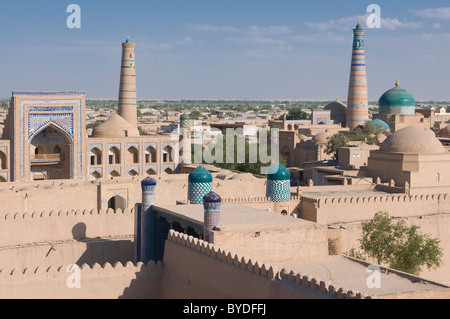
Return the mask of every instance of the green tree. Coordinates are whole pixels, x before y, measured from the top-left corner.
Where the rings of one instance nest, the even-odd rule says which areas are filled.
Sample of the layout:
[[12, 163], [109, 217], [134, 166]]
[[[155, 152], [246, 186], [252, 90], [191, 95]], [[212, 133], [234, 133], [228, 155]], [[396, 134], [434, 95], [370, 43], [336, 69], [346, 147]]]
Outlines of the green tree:
[[[233, 161], [231, 163], [227, 163], [227, 139], [224, 131], [222, 135], [223, 141], [222, 154], [218, 155], [221, 159], [221, 163], [216, 162], [212, 164], [220, 168], [244, 172], [254, 174], [261, 174], [261, 168], [272, 165], [269, 163], [262, 163], [260, 154], [259, 141], [256, 145], [257, 159], [257, 163], [250, 163], [250, 156], [251, 148], [249, 143], [243, 135], [235, 135], [234, 138]], [[216, 156], [216, 152], [218, 146], [217, 141], [208, 144], [203, 149], [203, 153], [205, 150], [213, 156]], [[243, 162], [239, 160], [238, 153], [238, 147], [239, 143], [243, 143], [245, 146], [245, 156]], [[279, 156], [279, 163], [285, 166], [287, 165], [286, 160], [283, 156]], [[271, 155], [271, 143], [269, 138], [267, 148], [267, 155]], [[194, 156], [194, 148], [192, 151], [192, 158], [193, 162], [197, 162]], [[202, 158], [203, 163], [206, 164], [205, 159]]]
[[394, 222], [387, 212], [377, 212], [371, 220], [362, 223], [362, 235], [360, 239], [361, 248], [369, 257], [374, 258], [378, 264], [387, 264], [391, 268], [416, 275], [419, 274], [424, 265], [429, 269], [439, 267], [443, 256], [442, 250], [439, 246], [439, 239], [433, 238], [426, 234], [421, 234], [418, 232], [419, 226], [408, 226], [404, 220]]
[[202, 118], [202, 116], [201, 112], [200, 112], [196, 110], [192, 111], [189, 115], [190, 115], [190, 119], [194, 120], [198, 120], [201, 116]]
[[325, 153], [329, 155], [332, 155], [333, 159], [337, 160], [338, 158], [338, 149], [341, 147], [346, 147], [348, 144], [348, 140], [346, 136], [341, 132], [338, 133], [328, 138], [328, 141], [325, 148]]
[[103, 121], [97, 120], [93, 123], [90, 123], [86, 125], [86, 129], [94, 129], [98, 126], [103, 123]]
[[[302, 110], [300, 107], [294, 107], [296, 108], [291, 108], [286, 116], [286, 120], [307, 120], [309, 117], [307, 113], [303, 111]], [[282, 120], [284, 116], [282, 116], [278, 119]]]

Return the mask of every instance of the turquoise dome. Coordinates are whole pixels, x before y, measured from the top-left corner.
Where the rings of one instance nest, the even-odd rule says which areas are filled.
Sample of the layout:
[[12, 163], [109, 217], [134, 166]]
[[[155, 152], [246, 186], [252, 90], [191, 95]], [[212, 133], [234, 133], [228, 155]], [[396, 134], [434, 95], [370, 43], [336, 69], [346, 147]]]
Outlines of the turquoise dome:
[[396, 86], [393, 88], [387, 91], [380, 97], [379, 102], [379, 114], [415, 114], [416, 101], [410, 93], [401, 87], [397, 80]]
[[275, 164], [269, 168], [268, 174], [267, 176], [268, 180], [290, 180], [290, 172], [281, 164]]
[[389, 125], [385, 122], [379, 119], [373, 119], [375, 120], [369, 121], [366, 125], [366, 126], [370, 123], [372, 124], [373, 128], [373, 129], [378, 130], [390, 130], [390, 129]]
[[198, 166], [197, 168], [192, 171], [189, 175], [189, 182], [194, 183], [208, 183], [212, 182], [212, 177], [211, 173], [202, 166]]

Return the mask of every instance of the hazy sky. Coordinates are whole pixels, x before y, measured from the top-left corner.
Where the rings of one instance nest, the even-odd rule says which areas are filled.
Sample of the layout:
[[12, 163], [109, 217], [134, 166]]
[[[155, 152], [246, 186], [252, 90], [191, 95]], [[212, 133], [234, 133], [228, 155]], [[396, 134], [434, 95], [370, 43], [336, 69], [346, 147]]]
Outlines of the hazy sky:
[[[375, 1], [234, 0], [166, 0], [162, 1], [132, 0], [125, 1], [81, 0], [64, 1], [60, 0], [0, 0], [0, 30], [2, 41], [0, 52], [0, 97], [9, 98], [12, 91], [38, 91], [85, 90], [88, 98], [106, 98], [117, 99], [120, 73], [121, 43], [129, 36], [136, 45], [136, 63], [138, 99], [332, 99], [346, 100], [351, 58], [352, 31], [359, 17], [366, 31], [365, 36], [369, 99], [377, 100], [384, 91], [393, 87], [396, 79], [417, 99], [450, 100], [450, 3], [446, 1]], [[67, 16], [66, 8], [73, 2], [81, 7], [81, 29], [69, 29], [66, 24]], [[367, 28], [367, 6], [373, 2], [381, 7], [381, 28]]]

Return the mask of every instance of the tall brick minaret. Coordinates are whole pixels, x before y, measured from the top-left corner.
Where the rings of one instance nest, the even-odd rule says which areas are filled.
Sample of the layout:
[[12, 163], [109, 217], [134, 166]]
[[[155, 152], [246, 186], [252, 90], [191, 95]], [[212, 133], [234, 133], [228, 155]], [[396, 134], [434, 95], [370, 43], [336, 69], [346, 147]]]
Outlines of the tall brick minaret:
[[363, 125], [369, 119], [368, 110], [368, 102], [367, 79], [365, 62], [364, 43], [363, 37], [364, 32], [358, 20], [356, 28], [352, 30], [354, 35], [351, 66], [347, 104], [346, 126], [351, 130], [353, 130], [359, 125]]
[[120, 83], [118, 107], [118, 114], [133, 125], [137, 127], [137, 106], [136, 83], [135, 60], [135, 51], [134, 53], [135, 44], [131, 42], [129, 38], [122, 45], [122, 55], [121, 70]]

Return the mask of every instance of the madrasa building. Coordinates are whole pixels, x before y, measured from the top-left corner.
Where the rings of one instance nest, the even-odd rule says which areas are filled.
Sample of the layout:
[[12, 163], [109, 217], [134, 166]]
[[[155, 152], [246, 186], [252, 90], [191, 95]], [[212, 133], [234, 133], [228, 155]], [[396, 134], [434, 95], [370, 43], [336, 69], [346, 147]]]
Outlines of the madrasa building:
[[171, 134], [159, 135], [140, 135], [137, 124], [136, 80], [134, 44], [128, 39], [122, 45], [123, 50], [122, 55], [118, 112], [94, 129], [89, 137], [86, 132], [85, 113], [85, 92], [13, 92], [8, 113], [0, 142], [0, 182], [38, 181], [47, 180], [70, 179], [80, 181], [94, 181], [101, 178], [108, 179], [112, 177], [165, 174], [172, 174], [176, 171], [179, 159], [175, 149], [177, 140]]

